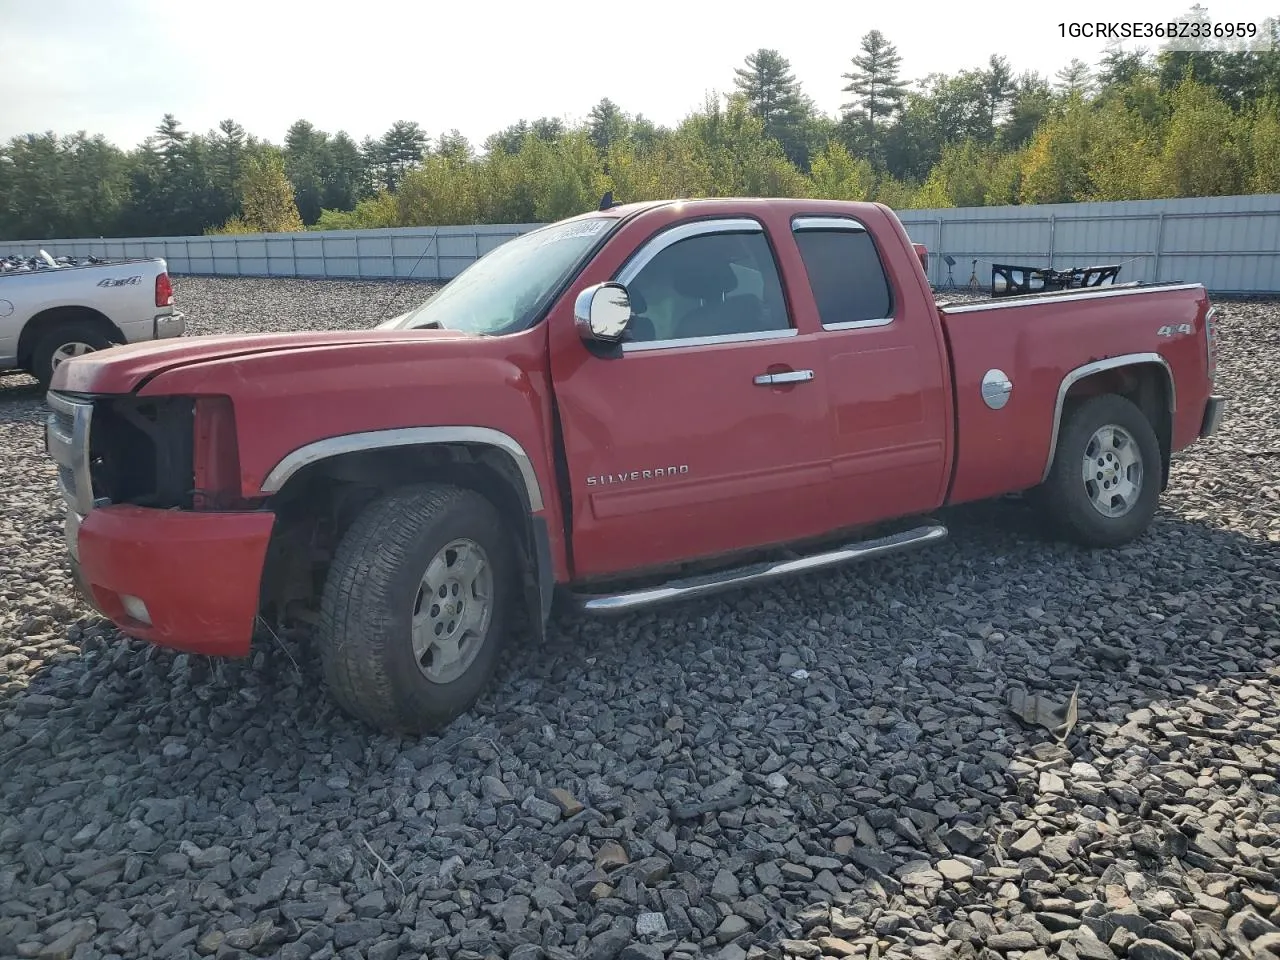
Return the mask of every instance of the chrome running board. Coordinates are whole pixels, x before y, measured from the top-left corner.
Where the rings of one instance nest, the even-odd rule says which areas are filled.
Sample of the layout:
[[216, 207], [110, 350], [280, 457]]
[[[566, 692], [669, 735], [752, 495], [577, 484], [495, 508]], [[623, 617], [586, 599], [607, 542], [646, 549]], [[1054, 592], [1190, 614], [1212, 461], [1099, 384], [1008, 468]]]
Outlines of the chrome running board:
[[690, 578], [675, 580], [657, 586], [616, 594], [569, 594], [570, 603], [579, 611], [597, 615], [620, 614], [664, 604], [698, 598], [741, 587], [863, 560], [939, 542], [947, 537], [947, 527], [940, 525], [925, 525], [886, 536], [863, 541], [789, 560], [769, 561]]

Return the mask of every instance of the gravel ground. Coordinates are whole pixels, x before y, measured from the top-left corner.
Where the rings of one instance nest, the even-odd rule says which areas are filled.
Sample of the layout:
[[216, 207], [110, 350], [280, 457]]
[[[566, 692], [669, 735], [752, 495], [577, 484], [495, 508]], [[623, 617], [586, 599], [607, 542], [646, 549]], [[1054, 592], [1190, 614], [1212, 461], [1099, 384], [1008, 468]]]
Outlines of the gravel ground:
[[[1044, 541], [1022, 506], [1007, 502], [954, 512], [951, 539], [939, 548], [624, 621], [557, 620], [547, 646], [514, 650], [482, 704], [439, 738], [408, 740], [371, 734], [334, 710], [303, 639], [263, 640], [246, 662], [175, 655], [125, 640], [75, 599], [63, 563], [61, 508], [41, 442], [42, 404], [26, 379], [0, 380], [0, 573], [0, 957], [516, 958], [869, 957], [1178, 960], [1280, 954], [1280, 639], [1277, 543], [1280, 539], [1280, 303], [1221, 302], [1221, 387], [1234, 401], [1223, 433], [1179, 458], [1155, 528], [1133, 548], [1090, 554]], [[398, 296], [386, 284], [181, 279], [176, 294], [198, 332], [363, 325], [413, 304], [422, 288]], [[1011, 714], [1005, 697], [1020, 689], [1063, 702], [1078, 685], [1079, 721], [1063, 742]]]

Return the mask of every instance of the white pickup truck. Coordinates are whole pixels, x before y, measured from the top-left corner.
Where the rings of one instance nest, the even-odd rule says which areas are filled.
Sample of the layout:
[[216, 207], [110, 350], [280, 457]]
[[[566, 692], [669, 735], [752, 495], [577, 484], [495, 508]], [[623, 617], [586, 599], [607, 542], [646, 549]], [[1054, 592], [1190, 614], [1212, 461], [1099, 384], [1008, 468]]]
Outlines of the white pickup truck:
[[46, 390], [55, 368], [65, 359], [119, 344], [181, 336], [185, 329], [185, 316], [174, 308], [173, 290], [164, 258], [147, 258], [104, 261], [74, 265], [57, 263], [45, 251], [16, 270], [12, 259], [5, 260], [9, 269], [0, 270], [0, 372], [23, 371], [33, 375]]

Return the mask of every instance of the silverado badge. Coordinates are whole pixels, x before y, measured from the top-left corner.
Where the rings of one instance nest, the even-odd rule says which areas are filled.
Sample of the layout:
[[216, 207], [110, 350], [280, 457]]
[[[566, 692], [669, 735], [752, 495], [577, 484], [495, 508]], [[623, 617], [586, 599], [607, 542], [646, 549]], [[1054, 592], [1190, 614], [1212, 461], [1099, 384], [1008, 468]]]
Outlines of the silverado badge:
[[588, 486], [594, 486], [630, 482], [661, 477], [670, 477], [689, 473], [689, 465], [663, 467], [612, 474], [592, 476], [588, 476], [586, 481]]

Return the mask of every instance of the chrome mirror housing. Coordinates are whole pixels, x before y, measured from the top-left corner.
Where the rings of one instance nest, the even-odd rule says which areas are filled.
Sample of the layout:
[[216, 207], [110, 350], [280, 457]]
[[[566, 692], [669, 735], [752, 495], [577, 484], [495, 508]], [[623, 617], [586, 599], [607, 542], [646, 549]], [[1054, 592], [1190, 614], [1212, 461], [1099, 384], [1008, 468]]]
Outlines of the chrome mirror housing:
[[580, 337], [586, 342], [617, 343], [622, 339], [632, 315], [631, 301], [625, 286], [616, 282], [604, 282], [586, 288], [576, 298], [574, 312], [575, 324]]

